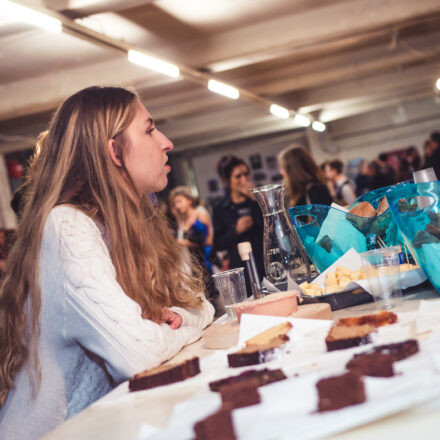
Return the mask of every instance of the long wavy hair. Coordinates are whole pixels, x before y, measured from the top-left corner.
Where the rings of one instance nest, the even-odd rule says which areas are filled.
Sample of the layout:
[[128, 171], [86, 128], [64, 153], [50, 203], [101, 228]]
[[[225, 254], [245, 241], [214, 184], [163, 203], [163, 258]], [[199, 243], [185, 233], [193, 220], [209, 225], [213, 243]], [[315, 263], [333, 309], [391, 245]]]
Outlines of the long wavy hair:
[[300, 144], [294, 144], [287, 147], [279, 153], [278, 158], [280, 169], [284, 170], [286, 177], [286, 188], [289, 201], [289, 206], [295, 206], [299, 200], [305, 196], [307, 186], [312, 183], [321, 183], [325, 185], [326, 181], [324, 173], [314, 160], [310, 153]]
[[158, 322], [161, 318], [162, 308], [175, 305], [187, 308], [196, 308], [201, 306], [200, 293], [204, 288], [201, 278], [188, 272], [181, 249], [172, 237], [165, 218], [147, 196], [140, 197], [126, 169], [120, 169], [113, 163], [108, 151], [108, 140], [115, 139], [122, 160], [130, 147], [124, 133], [136, 113], [137, 95], [125, 89], [114, 87], [91, 87], [74, 94], [58, 108], [49, 125], [49, 129], [40, 136], [34, 157], [29, 168], [21, 215], [15, 243], [8, 257], [7, 268], [0, 293], [0, 401], [14, 385], [14, 378], [28, 360], [32, 361], [38, 384], [40, 375], [36, 346], [39, 336], [39, 315], [41, 303], [38, 268], [43, 229], [49, 212], [57, 205], [68, 204], [90, 216], [95, 222], [104, 226], [110, 254], [117, 276], [117, 280], [126, 294], [140, 305], [143, 317]]

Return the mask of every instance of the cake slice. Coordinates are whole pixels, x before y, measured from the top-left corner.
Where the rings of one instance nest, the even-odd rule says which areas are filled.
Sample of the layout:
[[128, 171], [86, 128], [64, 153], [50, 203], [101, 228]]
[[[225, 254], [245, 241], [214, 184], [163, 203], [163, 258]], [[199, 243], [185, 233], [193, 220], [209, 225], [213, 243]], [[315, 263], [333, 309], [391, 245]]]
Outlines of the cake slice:
[[365, 402], [366, 398], [364, 384], [360, 376], [353, 372], [349, 372], [342, 375], [319, 380], [316, 385], [318, 392], [319, 401], [318, 404], [318, 411], [321, 412], [334, 410], [353, 405]]
[[262, 370], [248, 370], [238, 375], [229, 377], [208, 383], [211, 391], [217, 392], [225, 385], [242, 382], [247, 380], [251, 378], [256, 378], [258, 381], [258, 386], [263, 386], [268, 384], [286, 379], [285, 373], [280, 369], [271, 370], [266, 368]]
[[234, 353], [228, 354], [228, 363], [230, 367], [240, 367], [264, 363], [276, 359], [289, 350], [286, 344], [289, 340], [289, 336], [283, 335], [275, 338], [265, 344], [260, 344], [246, 345], [246, 347], [239, 351]]
[[199, 357], [194, 357], [194, 358], [187, 360], [182, 363], [175, 365], [164, 365], [136, 374], [129, 382], [129, 390], [133, 392], [152, 388], [177, 382], [190, 378], [200, 373]]
[[394, 360], [393, 356], [387, 354], [383, 354], [379, 352], [375, 352], [370, 354], [366, 354], [354, 357], [347, 363], [346, 368], [362, 375], [377, 377], [390, 377], [394, 376], [393, 364]]
[[230, 410], [221, 409], [198, 422], [194, 426], [194, 431], [196, 435], [195, 440], [233, 440], [237, 439], [234, 429]]
[[285, 322], [281, 324], [270, 328], [260, 333], [254, 337], [250, 339], [245, 342], [246, 346], [255, 345], [264, 345], [270, 342], [274, 339], [280, 337], [286, 336], [292, 328], [292, 324], [289, 322]]
[[419, 346], [417, 340], [407, 340], [402, 342], [388, 344], [377, 346], [365, 353], [354, 355], [357, 357], [367, 354], [375, 353], [379, 353], [388, 355], [392, 356], [394, 361], [399, 361], [407, 358], [419, 352]]
[[221, 387], [220, 390], [223, 408], [230, 410], [243, 407], [257, 404], [261, 402], [261, 399], [258, 390], [259, 382], [257, 378], [249, 378], [245, 381], [228, 384]]
[[273, 360], [282, 354], [288, 351], [289, 347], [285, 345], [289, 340], [287, 334], [291, 329], [293, 325], [289, 322], [285, 322], [281, 324], [270, 328], [258, 334], [245, 342], [245, 347], [241, 350], [234, 353], [228, 354], [228, 363], [230, 367], [239, 367], [258, 364]]
[[382, 310], [374, 314], [365, 315], [361, 316], [343, 318], [339, 319], [336, 325], [339, 326], [358, 326], [367, 324], [376, 327], [393, 324], [398, 321], [397, 315], [392, 312]]
[[371, 325], [365, 324], [363, 325], [343, 326], [339, 325], [333, 326], [330, 330], [325, 340], [328, 352], [329, 351], [344, 349], [372, 342], [370, 336], [370, 335], [375, 329], [375, 327]]

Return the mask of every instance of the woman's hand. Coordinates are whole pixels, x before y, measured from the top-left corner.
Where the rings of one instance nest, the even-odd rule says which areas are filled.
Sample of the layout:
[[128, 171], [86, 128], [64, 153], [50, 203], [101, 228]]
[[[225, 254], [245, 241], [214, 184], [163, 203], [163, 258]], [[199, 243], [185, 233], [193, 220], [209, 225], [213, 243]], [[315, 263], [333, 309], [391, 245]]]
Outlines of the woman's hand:
[[179, 328], [182, 324], [183, 320], [181, 316], [167, 308], [163, 308], [162, 311], [162, 319], [160, 323], [165, 323], [169, 324], [172, 329], [175, 329]]

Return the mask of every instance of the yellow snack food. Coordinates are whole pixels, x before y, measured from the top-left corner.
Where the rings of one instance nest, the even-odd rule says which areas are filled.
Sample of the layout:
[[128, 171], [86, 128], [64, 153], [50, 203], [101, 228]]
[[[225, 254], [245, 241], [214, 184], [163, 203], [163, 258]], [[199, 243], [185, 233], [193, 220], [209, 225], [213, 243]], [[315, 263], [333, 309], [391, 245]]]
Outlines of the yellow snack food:
[[300, 285], [300, 286], [303, 291], [306, 295], [313, 296], [318, 296], [322, 295], [322, 291], [321, 287], [317, 284], [305, 282], [301, 284]]
[[[305, 294], [311, 296], [318, 296], [324, 294], [329, 294], [338, 292], [346, 288], [347, 285], [352, 281], [362, 280], [367, 278], [364, 268], [357, 270], [352, 270], [343, 266], [337, 266], [335, 272], [328, 273], [326, 277], [324, 290], [318, 284], [314, 283], [303, 282], [300, 286]], [[400, 264], [400, 271], [402, 272], [418, 268], [418, 266], [409, 264]]]
[[335, 286], [327, 287], [326, 286], [325, 293], [328, 294], [334, 293], [339, 291], [340, 289], [336, 284]]
[[336, 278], [338, 278], [345, 277], [350, 278], [351, 270], [345, 267], [341, 266], [337, 266], [336, 269], [335, 274], [336, 272]]

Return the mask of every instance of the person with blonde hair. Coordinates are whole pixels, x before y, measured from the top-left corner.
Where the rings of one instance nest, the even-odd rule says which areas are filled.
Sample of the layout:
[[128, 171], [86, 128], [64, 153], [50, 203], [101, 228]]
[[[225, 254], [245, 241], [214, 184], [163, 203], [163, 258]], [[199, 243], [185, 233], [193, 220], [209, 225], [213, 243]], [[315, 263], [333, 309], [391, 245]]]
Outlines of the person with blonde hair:
[[310, 153], [302, 146], [298, 144], [294, 144], [279, 152], [278, 159], [281, 174], [286, 183], [286, 189], [289, 207], [301, 205], [316, 204], [320, 204], [331, 205], [332, 199], [330, 192], [326, 184], [325, 176], [322, 170], [316, 163]]
[[212, 238], [208, 238], [212, 227], [211, 220], [208, 213], [199, 211], [196, 205], [196, 197], [194, 197], [189, 188], [185, 186], [178, 186], [171, 191], [169, 197], [169, 202], [173, 212], [176, 217], [177, 225], [177, 240], [179, 244], [188, 248], [190, 253], [200, 266], [204, 266], [208, 267], [205, 254], [205, 246], [212, 244]]
[[6, 273], [0, 292], [0, 391], [4, 402], [0, 412], [0, 438], [17, 440], [39, 438], [111, 390], [114, 386], [141, 371], [155, 367], [201, 336], [201, 330], [212, 321], [214, 309], [204, 297], [202, 281], [189, 273], [182, 251], [171, 234], [163, 215], [148, 195], [165, 188], [169, 169], [167, 154], [174, 146], [156, 127], [149, 113], [133, 92], [117, 87], [90, 87], [71, 96], [58, 109], [51, 120], [48, 131], [40, 142], [41, 150], [30, 166], [16, 241], [8, 257]]

